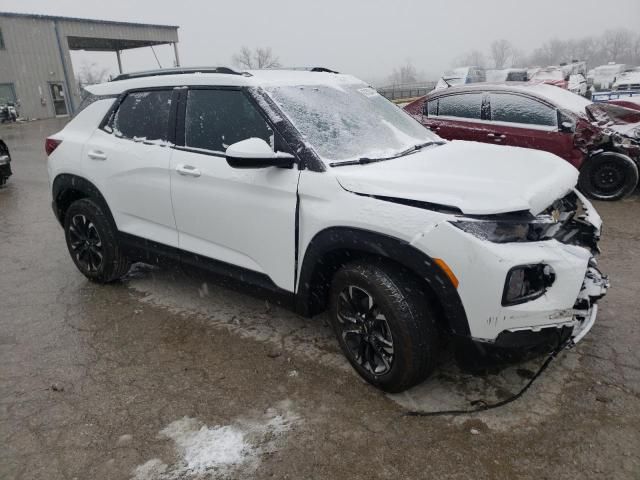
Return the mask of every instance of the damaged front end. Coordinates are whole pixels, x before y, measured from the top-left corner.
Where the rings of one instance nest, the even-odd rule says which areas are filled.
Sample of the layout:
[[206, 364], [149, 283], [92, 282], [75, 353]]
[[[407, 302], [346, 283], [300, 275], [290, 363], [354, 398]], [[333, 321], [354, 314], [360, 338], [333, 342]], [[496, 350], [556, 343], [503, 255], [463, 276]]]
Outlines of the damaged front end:
[[[595, 153], [599, 150], [611, 150], [625, 154], [637, 162], [640, 162], [640, 112], [617, 105], [602, 103], [598, 103], [587, 106], [587, 112], [593, 125], [599, 129], [597, 135], [587, 133], [576, 136], [576, 144], [581, 145], [585, 152], [591, 154]], [[582, 131], [588, 132], [588, 129]]]
[[[609, 286], [608, 278], [598, 270], [595, 258], [599, 252], [598, 244], [602, 226], [601, 218], [587, 199], [579, 191], [575, 190], [556, 201], [546, 209], [537, 215], [526, 212], [480, 217], [459, 217], [450, 223], [475, 237], [492, 243], [503, 244], [512, 252], [516, 245], [539, 243], [540, 247], [533, 250], [526, 246], [528, 254], [519, 260], [505, 256], [502, 261], [513, 262], [507, 272], [502, 292], [500, 309], [495, 321], [505, 325], [501, 328], [497, 325], [497, 336], [492, 339], [475, 338], [482, 342], [505, 348], [534, 348], [544, 344], [572, 346], [581, 340], [593, 326], [597, 313], [597, 303], [606, 293]], [[581, 277], [579, 271], [585, 271]]]
[[528, 212], [519, 212], [498, 215], [466, 217], [451, 224], [479, 238], [496, 243], [525, 242], [535, 242], [555, 239], [562, 243], [580, 246], [588, 249], [594, 254], [599, 253], [598, 244], [602, 222], [595, 210], [582, 194], [576, 190], [557, 200], [547, 209], [535, 216]]

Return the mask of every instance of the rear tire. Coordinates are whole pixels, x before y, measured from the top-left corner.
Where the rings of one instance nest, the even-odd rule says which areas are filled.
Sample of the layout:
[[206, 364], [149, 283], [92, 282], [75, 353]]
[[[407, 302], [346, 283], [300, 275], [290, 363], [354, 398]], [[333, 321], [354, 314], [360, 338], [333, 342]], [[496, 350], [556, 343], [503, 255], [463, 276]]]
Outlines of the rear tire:
[[77, 268], [89, 279], [97, 283], [107, 283], [117, 280], [127, 273], [131, 264], [122, 252], [116, 238], [116, 230], [99, 205], [92, 200], [84, 198], [72, 203], [66, 213], [64, 223], [65, 236], [69, 252]]
[[438, 348], [438, 335], [435, 320], [419, 283], [410, 273], [394, 265], [382, 262], [360, 261], [343, 266], [335, 275], [332, 282], [330, 297], [330, 320], [343, 353], [360, 376], [373, 385], [387, 392], [401, 392], [421, 382], [428, 377], [434, 367]]
[[578, 184], [581, 191], [590, 198], [609, 201], [618, 200], [630, 195], [638, 185], [638, 168], [635, 162], [627, 156], [616, 152], [603, 152], [588, 159], [581, 169]]

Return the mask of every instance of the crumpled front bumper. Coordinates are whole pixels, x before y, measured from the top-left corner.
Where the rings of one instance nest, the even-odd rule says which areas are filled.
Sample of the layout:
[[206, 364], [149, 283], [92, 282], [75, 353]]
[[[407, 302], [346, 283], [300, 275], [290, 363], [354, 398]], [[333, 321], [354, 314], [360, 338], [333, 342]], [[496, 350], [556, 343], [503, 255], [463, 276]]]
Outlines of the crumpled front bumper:
[[574, 326], [569, 347], [573, 346], [583, 339], [591, 329], [595, 323], [598, 310], [597, 301], [605, 295], [610, 285], [608, 277], [600, 272], [596, 265], [595, 259], [591, 259], [582, 288], [576, 302], [574, 309], [574, 314], [577, 324]]
[[526, 348], [535, 347], [542, 344], [549, 344], [559, 347], [564, 346], [570, 349], [583, 339], [591, 329], [595, 323], [598, 311], [597, 302], [605, 296], [610, 285], [608, 277], [600, 272], [596, 265], [595, 259], [591, 258], [579, 293], [572, 311], [572, 320], [553, 325], [537, 327], [525, 327], [506, 330], [500, 333], [493, 344], [505, 348]]

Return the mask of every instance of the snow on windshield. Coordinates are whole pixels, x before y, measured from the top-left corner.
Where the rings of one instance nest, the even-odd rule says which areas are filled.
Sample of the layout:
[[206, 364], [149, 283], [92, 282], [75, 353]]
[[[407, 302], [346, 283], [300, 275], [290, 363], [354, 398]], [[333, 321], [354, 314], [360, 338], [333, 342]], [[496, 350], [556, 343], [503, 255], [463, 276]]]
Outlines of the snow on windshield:
[[329, 85], [279, 86], [268, 87], [267, 91], [307, 141], [325, 161], [341, 161], [365, 157], [378, 158], [397, 154], [417, 144], [439, 139], [398, 107], [394, 105], [372, 89], [359, 84], [344, 84], [337, 88]]

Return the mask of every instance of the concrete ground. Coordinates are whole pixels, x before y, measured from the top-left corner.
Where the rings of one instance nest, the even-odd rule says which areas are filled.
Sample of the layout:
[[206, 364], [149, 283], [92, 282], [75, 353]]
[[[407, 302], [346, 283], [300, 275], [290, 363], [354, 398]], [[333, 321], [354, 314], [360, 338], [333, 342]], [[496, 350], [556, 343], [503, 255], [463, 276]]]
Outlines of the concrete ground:
[[107, 286], [91, 284], [76, 270], [66, 250], [63, 233], [51, 213], [43, 140], [62, 126], [59, 120], [0, 127], [12, 153], [14, 175], [0, 194], [0, 479], [186, 479], [249, 478], [334, 479], [406, 478], [507, 479], [640, 478], [640, 329], [636, 315], [640, 288], [640, 197], [597, 206], [605, 221], [600, 266], [612, 279], [612, 290], [602, 302], [596, 326], [581, 344], [560, 356], [521, 399], [499, 409], [472, 415], [420, 417], [403, 416], [408, 409], [426, 411], [468, 407], [472, 400], [496, 401], [521, 389], [543, 358], [473, 374], [458, 367], [450, 354], [443, 355], [442, 364], [430, 380], [402, 395], [388, 396], [360, 381], [340, 354], [323, 317], [306, 320], [256, 298], [222, 288], [206, 278], [192, 277], [180, 271], [137, 266], [123, 282]]

